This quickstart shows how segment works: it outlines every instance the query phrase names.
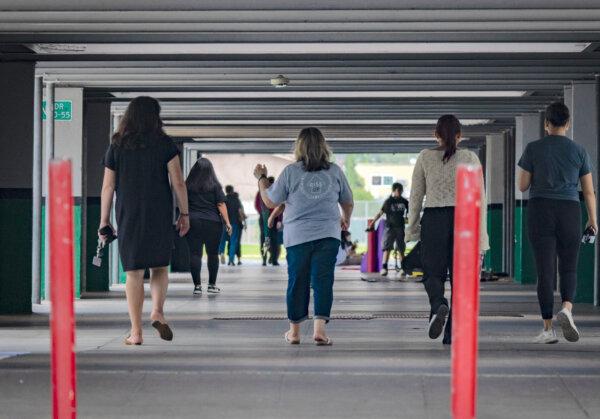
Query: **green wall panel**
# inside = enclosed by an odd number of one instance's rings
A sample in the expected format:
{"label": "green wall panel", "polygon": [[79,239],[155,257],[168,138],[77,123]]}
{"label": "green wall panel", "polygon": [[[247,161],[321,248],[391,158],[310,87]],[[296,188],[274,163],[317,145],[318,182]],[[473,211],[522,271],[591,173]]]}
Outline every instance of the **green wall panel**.
{"label": "green wall panel", "polygon": [[109,274],[108,249],[105,249],[104,259],[101,267],[94,266],[91,262],[96,252],[97,242],[97,233],[100,216],[100,202],[98,198],[88,198],[87,207],[87,224],[86,228],[87,236],[87,260],[85,261],[86,277],[86,292],[100,292],[109,291]]}
{"label": "green wall panel", "polygon": [[485,269],[494,272],[503,272],[503,209],[501,204],[488,205],[487,220],[487,225],[490,244],[490,250],[486,253],[485,262]]}
{"label": "green wall panel", "polygon": [[[73,208],[73,217],[74,227],[73,231],[74,237],[74,270],[75,282],[74,286],[75,290],[75,298],[80,298],[81,292],[81,205],[75,204]],[[41,255],[42,259],[41,268],[41,287],[40,285],[42,299],[45,294],[45,233],[45,223],[42,223],[42,250]],[[45,206],[42,207],[42,219],[45,220]]]}
{"label": "green wall panel", "polygon": [[[594,261],[595,245],[583,244],[582,243],[579,255],[578,272],[577,271],[578,277],[575,300],[576,303],[594,303]],[[582,231],[583,231],[587,222],[587,213],[584,202],[581,203],[582,211]]]}
{"label": "green wall panel", "polygon": [[32,210],[31,190],[28,191],[29,198],[0,197],[0,314],[31,314],[31,270]]}
{"label": "green wall panel", "polygon": [[531,246],[528,239],[527,218],[527,201],[517,201],[515,208],[515,213],[514,217],[515,223],[515,239],[514,254],[515,282],[523,284],[533,284],[537,282],[535,263]]}

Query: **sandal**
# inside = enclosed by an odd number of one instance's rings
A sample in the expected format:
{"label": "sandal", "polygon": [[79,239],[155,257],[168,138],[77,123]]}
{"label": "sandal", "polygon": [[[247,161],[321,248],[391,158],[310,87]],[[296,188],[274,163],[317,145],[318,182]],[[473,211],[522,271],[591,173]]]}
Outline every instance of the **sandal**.
{"label": "sandal", "polygon": [[124,340],[124,344],[127,345],[131,345],[140,346],[142,345],[142,341],[138,342],[133,342],[129,340],[131,337],[131,335],[128,335]]}
{"label": "sandal", "polygon": [[296,345],[300,344],[300,340],[298,339],[290,339],[289,337],[289,333],[290,333],[289,331],[284,334],[284,338],[287,343],[291,345]]}
{"label": "sandal", "polygon": [[157,330],[159,334],[161,339],[168,341],[172,341],[173,339],[173,333],[168,324],[166,323],[161,323],[161,322],[157,320],[152,322],[152,327],[153,327]]}
{"label": "sandal", "polygon": [[326,339],[316,338],[314,338],[315,344],[317,346],[330,346],[334,343],[333,342],[328,336]]}

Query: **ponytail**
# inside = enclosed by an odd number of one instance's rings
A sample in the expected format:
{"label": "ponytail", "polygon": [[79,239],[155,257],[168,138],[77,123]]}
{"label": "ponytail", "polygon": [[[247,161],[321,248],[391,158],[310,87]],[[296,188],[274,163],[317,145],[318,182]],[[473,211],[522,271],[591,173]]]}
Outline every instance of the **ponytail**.
{"label": "ponytail", "polygon": [[443,161],[445,163],[449,161],[452,156],[456,153],[457,147],[457,138],[461,133],[461,125],[458,119],[453,115],[444,115],[439,118],[437,123],[435,132],[437,137],[441,140],[441,145],[444,150]]}

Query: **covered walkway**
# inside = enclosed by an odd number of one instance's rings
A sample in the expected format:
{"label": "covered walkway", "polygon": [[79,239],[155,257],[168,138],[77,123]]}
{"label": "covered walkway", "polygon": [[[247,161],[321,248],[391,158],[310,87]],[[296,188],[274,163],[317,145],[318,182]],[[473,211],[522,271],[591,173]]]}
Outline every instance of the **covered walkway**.
{"label": "covered walkway", "polygon": [[[337,418],[360,417],[385,418],[437,418],[448,417],[450,349],[426,336],[427,299],[421,284],[391,280],[373,283],[361,282],[356,271],[338,270],[335,289],[334,319],[329,330],[336,343],[330,348],[319,348],[311,344],[311,322],[305,324],[304,340],[300,346],[286,346],[281,335],[286,329],[284,296],[286,284],[285,269],[245,265],[241,268],[223,268],[220,283],[224,291],[221,295],[192,297],[189,275],[174,274],[166,309],[176,336],[172,343],[161,342],[147,323],[145,343],[142,347],[125,347],[122,342],[129,327],[122,287],[116,286],[113,291],[77,301],[77,345],[79,412],[83,418],[284,418]],[[535,292],[531,287],[499,282],[482,284],[479,408],[479,418],[592,418],[600,416],[600,399],[596,396],[600,383],[600,317],[597,307],[579,304],[576,315],[583,339],[577,344],[536,345],[530,342],[540,328]],[[0,418],[33,418],[49,416],[49,343],[47,325],[47,304],[35,306],[36,315],[0,318],[3,356],[9,357],[0,362]]]}

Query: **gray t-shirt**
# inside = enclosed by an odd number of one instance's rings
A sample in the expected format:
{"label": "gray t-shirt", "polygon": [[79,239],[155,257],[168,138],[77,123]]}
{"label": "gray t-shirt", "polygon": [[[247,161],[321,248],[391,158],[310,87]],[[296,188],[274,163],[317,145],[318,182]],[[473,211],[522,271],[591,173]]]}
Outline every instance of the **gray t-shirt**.
{"label": "gray t-shirt", "polygon": [[329,169],[312,172],[304,171],[301,161],[287,166],[276,181],[267,191],[268,196],[273,203],[286,205],[283,218],[284,230],[284,247],[289,247],[324,238],[341,238],[340,209],[338,203],[349,203],[353,201],[352,193],[346,177],[339,166],[332,164]]}
{"label": "gray t-shirt", "polygon": [[530,192],[530,198],[542,198],[579,201],[578,184],[581,177],[591,172],[591,164],[589,155],[583,147],[565,136],[549,135],[539,140],[529,143],[526,147],[518,163],[521,168],[532,173]]}

